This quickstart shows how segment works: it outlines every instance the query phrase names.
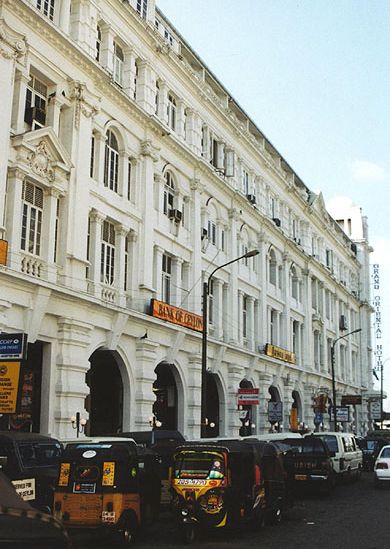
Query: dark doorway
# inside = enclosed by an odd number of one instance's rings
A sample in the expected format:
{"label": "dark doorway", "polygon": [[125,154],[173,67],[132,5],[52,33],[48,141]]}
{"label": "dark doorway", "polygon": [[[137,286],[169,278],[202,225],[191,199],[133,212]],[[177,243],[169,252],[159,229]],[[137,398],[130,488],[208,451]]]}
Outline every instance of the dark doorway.
{"label": "dark doorway", "polygon": [[[254,429],[254,423],[253,418],[254,420],[253,405],[240,405],[240,420],[242,424],[239,431],[240,436],[252,436]],[[251,382],[245,379],[240,382],[239,387],[243,389],[250,389],[254,387]]]}
{"label": "dark doorway", "polygon": [[219,397],[218,389],[215,374],[207,373],[207,388],[206,409],[206,413],[207,423],[204,427],[204,437],[208,438],[213,437],[219,436],[219,412],[220,408]]}
{"label": "dark doorway", "polygon": [[91,436],[97,436],[107,434],[113,434],[122,430],[123,409],[123,385],[122,378],[114,353],[111,351],[99,350],[94,352],[90,358],[91,368],[87,375],[87,383],[90,388],[88,434]]}
{"label": "dark doorway", "polygon": [[153,408],[153,413],[157,421],[161,423],[162,429],[169,430],[177,430],[178,426],[177,415],[177,388],[171,365],[167,363],[160,363],[155,370],[157,377],[153,385],[153,390],[155,394],[156,398]]}

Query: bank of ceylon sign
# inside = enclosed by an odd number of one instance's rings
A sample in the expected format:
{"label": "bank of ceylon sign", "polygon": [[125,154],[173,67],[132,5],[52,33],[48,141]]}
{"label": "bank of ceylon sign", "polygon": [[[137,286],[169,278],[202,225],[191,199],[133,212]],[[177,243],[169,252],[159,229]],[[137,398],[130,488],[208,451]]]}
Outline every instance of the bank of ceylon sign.
{"label": "bank of ceylon sign", "polygon": [[154,299],[151,299],[151,314],[155,317],[199,332],[203,332],[203,321],[202,316],[195,314],[185,310]]}

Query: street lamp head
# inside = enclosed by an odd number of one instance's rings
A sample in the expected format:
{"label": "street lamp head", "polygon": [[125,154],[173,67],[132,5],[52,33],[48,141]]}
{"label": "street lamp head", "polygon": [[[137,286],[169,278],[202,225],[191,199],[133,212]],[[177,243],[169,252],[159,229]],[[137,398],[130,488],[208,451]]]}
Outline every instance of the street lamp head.
{"label": "street lamp head", "polygon": [[254,250],[248,251],[243,257],[243,258],[247,258],[255,256],[259,254],[259,250],[255,249]]}

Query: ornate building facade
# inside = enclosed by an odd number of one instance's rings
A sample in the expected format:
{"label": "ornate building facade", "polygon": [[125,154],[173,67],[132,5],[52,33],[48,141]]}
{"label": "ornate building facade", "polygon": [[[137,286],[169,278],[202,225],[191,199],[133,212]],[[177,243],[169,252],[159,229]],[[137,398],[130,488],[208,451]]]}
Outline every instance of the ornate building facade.
{"label": "ornate building facade", "polygon": [[[367,397],[372,389],[371,368],[369,245],[365,218],[353,219],[362,227],[357,239],[327,213],[322,196],[312,192],[156,7],[152,0],[0,0],[0,86],[2,99],[0,139],[0,237],[9,249],[0,271],[0,330],[5,333],[26,333],[28,338],[27,359],[22,363],[21,378],[29,396],[17,413],[0,417],[2,428],[23,428],[64,437],[72,436],[71,418],[79,411],[91,435],[148,428],[153,413],[166,429],[179,429],[189,437],[198,436],[201,422],[202,287],[208,279],[207,414],[209,436],[267,432],[271,426],[286,430],[290,427],[330,428],[328,409],[314,410],[313,403],[319,395],[332,396],[331,354],[334,349],[337,398],[347,395],[362,396],[362,403],[350,406],[350,420],[344,427],[362,433],[368,428]],[[260,253],[223,267],[209,280],[211,271],[254,249]],[[270,424],[269,406],[276,415]]]}

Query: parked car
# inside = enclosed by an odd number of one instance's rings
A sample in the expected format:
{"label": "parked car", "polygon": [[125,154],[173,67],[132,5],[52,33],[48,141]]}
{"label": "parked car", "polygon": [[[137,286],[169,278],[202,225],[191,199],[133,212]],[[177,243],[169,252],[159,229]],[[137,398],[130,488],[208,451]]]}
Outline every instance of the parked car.
{"label": "parked car", "polygon": [[322,438],[311,436],[296,438],[288,438],[281,440],[274,440],[273,442],[283,453],[284,464],[286,469],[291,472],[291,476],[294,481],[294,487],[296,491],[303,486],[326,493],[330,493],[335,484],[335,476],[332,459],[334,456],[334,452],[330,452]]}
{"label": "parked car", "polygon": [[30,433],[6,431],[0,431],[0,460],[2,464],[2,471],[13,483],[17,492],[24,500],[29,502],[34,507],[46,512],[51,512],[52,507],[54,490],[58,474],[59,462],[62,451],[61,445],[57,439],[34,433]]}
{"label": "parked car", "polygon": [[352,478],[359,478],[363,467],[363,454],[357,443],[356,437],[353,433],[335,432],[316,432],[311,435],[305,435],[308,436],[320,437],[325,443],[328,449],[332,454],[333,471],[339,479],[348,480]]}
{"label": "parked car", "polygon": [[4,474],[0,472],[0,548],[8,549],[19,547],[35,549],[67,549],[71,547],[70,541],[66,531],[60,522],[50,515],[38,511],[32,507],[17,494],[14,487],[9,479]]}
{"label": "parked car", "polygon": [[386,430],[369,431],[365,437],[359,441],[359,446],[362,450],[363,454],[363,469],[367,471],[373,471],[376,460],[383,446],[390,444],[390,432]]}
{"label": "parked car", "polygon": [[390,445],[385,445],[387,446],[383,446],[376,460],[374,468],[375,480],[376,484],[378,485],[387,481],[390,481]]}

